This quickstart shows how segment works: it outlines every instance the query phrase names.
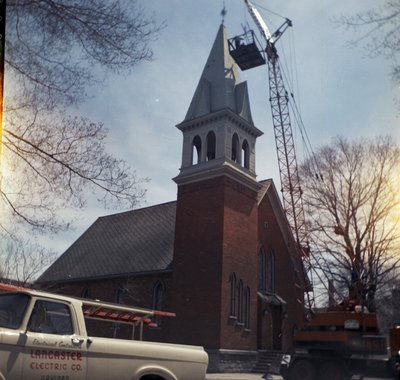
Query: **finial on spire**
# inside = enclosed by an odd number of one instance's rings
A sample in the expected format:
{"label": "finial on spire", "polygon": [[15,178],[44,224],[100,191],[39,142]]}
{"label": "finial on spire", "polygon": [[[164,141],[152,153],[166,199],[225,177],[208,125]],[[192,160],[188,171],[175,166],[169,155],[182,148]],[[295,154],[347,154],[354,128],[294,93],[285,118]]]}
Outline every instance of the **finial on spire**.
{"label": "finial on spire", "polygon": [[220,14],[222,18],[222,24],[224,24],[225,17],[227,13],[227,11],[225,5],[225,0],[223,2],[223,9],[222,9]]}

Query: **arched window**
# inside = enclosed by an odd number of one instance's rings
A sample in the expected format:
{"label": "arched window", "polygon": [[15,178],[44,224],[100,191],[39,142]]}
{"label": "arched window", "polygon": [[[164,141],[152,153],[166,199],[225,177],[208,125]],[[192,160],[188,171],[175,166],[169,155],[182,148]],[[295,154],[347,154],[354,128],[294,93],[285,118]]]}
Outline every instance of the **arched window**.
{"label": "arched window", "polygon": [[259,254],[258,269],[259,274],[258,283],[258,288],[261,292],[266,290],[266,256],[265,252],[264,247],[261,247],[260,250]]}
{"label": "arched window", "polygon": [[246,287],[245,298],[245,322],[244,320],[245,327],[246,329],[250,329],[250,288],[248,287]]}
{"label": "arched window", "polygon": [[231,159],[236,162],[239,163],[240,163],[239,144],[239,139],[237,134],[235,133],[232,138],[232,144]]}
{"label": "arched window", "polygon": [[[162,310],[163,308],[164,301],[165,287],[164,283],[162,281],[158,280],[155,284],[153,288],[153,301],[152,306],[153,310]],[[162,318],[160,317],[156,317],[154,321],[158,325],[156,326],[161,327],[162,322]]]}
{"label": "arched window", "polygon": [[236,317],[236,277],[235,273],[231,273],[230,276],[230,317]]}
{"label": "arched window", "polygon": [[81,293],[81,298],[90,298],[90,293],[91,295],[90,289],[87,287],[83,289]]}
{"label": "arched window", "polygon": [[275,292],[275,260],[274,253],[272,249],[271,248],[268,252],[267,259],[267,271],[268,275],[267,290],[268,292],[273,293]]}
{"label": "arched window", "polygon": [[201,159],[201,153],[202,145],[201,138],[197,135],[196,135],[192,143],[192,165],[194,165],[200,163]]}
{"label": "arched window", "polygon": [[243,284],[242,280],[239,280],[238,289],[238,304],[237,319],[237,323],[243,323]]}
{"label": "arched window", "polygon": [[209,161],[215,159],[216,155],[216,137],[214,132],[212,131],[210,131],[207,135],[206,143],[207,145],[207,151],[206,160]]}
{"label": "arched window", "polygon": [[152,306],[154,310],[162,310],[163,306],[164,297],[165,289],[163,282],[159,281],[157,281],[153,288],[153,306]]}
{"label": "arched window", "polygon": [[248,169],[249,169],[249,146],[247,140],[244,140],[242,146],[242,158],[241,162],[244,167]]}
{"label": "arched window", "polygon": [[120,303],[120,304],[124,303],[124,296],[125,292],[124,288],[120,287],[116,290],[114,297],[116,303]]}

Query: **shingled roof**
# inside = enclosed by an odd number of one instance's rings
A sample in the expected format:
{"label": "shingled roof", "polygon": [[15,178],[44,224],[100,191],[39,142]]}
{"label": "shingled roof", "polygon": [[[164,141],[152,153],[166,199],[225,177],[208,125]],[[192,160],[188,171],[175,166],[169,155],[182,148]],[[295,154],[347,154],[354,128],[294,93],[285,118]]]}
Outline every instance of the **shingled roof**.
{"label": "shingled roof", "polygon": [[58,259],[55,263],[48,268],[36,282],[41,283],[74,281],[136,274],[157,271],[163,271],[169,269],[172,261],[175,229],[176,201],[98,218]]}

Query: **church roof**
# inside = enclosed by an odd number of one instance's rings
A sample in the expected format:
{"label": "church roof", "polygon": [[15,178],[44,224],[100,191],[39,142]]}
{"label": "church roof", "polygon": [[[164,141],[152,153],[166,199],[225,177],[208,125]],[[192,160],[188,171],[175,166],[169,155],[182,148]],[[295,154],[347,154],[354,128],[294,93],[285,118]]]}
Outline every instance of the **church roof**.
{"label": "church roof", "polygon": [[185,118],[183,122],[205,115],[228,108],[241,117],[253,125],[251,113],[247,86],[247,82],[243,82],[239,83],[239,69],[229,52],[226,29],[222,24],[218,31],[217,35],[203,71]]}
{"label": "church roof", "polygon": [[37,282],[42,283],[57,281],[77,281],[81,279],[89,279],[129,275],[154,271],[164,271],[169,269],[172,261],[175,229],[176,201],[98,218],[65,252],[59,259],[44,272]]}
{"label": "church roof", "polygon": [[[172,269],[175,232],[176,201],[116,214],[100,217],[47,269],[36,282],[40,284],[55,282],[79,281],[126,276],[138,274],[148,274],[152,272],[166,271]],[[288,225],[273,181],[270,179],[259,182],[261,186],[258,195],[258,205],[266,196],[271,204],[279,227],[286,242],[293,238]],[[295,250],[290,250],[292,261],[298,273],[302,272],[301,263]]]}

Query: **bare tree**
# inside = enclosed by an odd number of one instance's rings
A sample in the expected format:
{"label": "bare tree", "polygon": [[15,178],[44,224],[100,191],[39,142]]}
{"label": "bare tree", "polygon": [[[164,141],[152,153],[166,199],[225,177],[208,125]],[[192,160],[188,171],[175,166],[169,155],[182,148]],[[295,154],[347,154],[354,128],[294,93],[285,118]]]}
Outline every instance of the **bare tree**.
{"label": "bare tree", "polygon": [[381,55],[387,58],[393,62],[391,75],[395,84],[400,84],[400,67],[399,63],[400,49],[400,0],[386,0],[383,4],[367,11],[348,16],[343,15],[334,21],[343,25],[348,29],[357,32],[360,36],[354,39],[350,43],[351,45],[362,46],[366,52],[368,56],[373,58]]}
{"label": "bare tree", "polygon": [[52,109],[61,105],[75,104],[85,98],[86,85],[100,82],[103,70],[118,73],[129,73],[134,66],[145,60],[151,60],[153,54],[149,44],[157,35],[160,29],[152,17],[147,17],[136,0],[39,0],[7,0],[6,69],[9,85],[6,91],[15,96],[8,99],[10,109],[17,109],[34,106],[39,109]]}
{"label": "bare tree", "polygon": [[398,228],[400,220],[398,216],[400,200],[399,186],[400,150],[389,137],[380,137],[375,140],[362,139],[351,142],[339,136],[329,145],[321,147],[314,155],[301,166],[303,184],[304,198],[308,211],[311,235],[316,245],[316,266],[321,268],[327,275],[335,281],[337,290],[345,286],[348,291],[347,296],[357,300],[373,310],[376,291],[381,287],[398,266],[400,261],[399,248],[400,233]]}
{"label": "bare tree", "polygon": [[99,194],[106,206],[108,202],[119,201],[132,208],[143,196],[144,192],[134,174],[130,171],[125,162],[116,159],[106,153],[104,144],[106,133],[102,126],[86,119],[53,114],[50,118],[37,115],[31,123],[21,115],[17,118],[18,124],[11,121],[3,136],[3,147],[7,150],[9,161],[4,162],[4,168],[12,168],[8,175],[4,172],[1,193],[4,202],[13,216],[27,223],[36,230],[56,232],[69,227],[68,222],[62,220],[59,216],[60,211],[68,207],[83,207],[85,203],[85,189],[89,188],[102,190]]}
{"label": "bare tree", "polygon": [[56,256],[55,252],[47,249],[29,241],[23,241],[21,240],[8,238],[6,242],[4,249],[0,251],[0,275],[1,281],[12,279],[22,286],[27,286],[31,285],[38,275],[52,263]]}
{"label": "bare tree", "polygon": [[107,131],[102,124],[93,122],[83,117],[69,116],[71,108],[85,100],[89,86],[99,85],[103,82],[107,73],[127,74],[140,62],[153,59],[150,44],[157,36],[163,25],[157,25],[153,15],[147,16],[142,8],[133,0],[8,0],[5,63],[5,89],[2,169],[0,184],[1,213],[0,230],[8,231],[17,221],[36,230],[56,232],[69,227],[69,221],[59,218],[59,211],[67,207],[84,207],[88,186],[107,205],[135,206],[144,196],[143,184],[147,180],[138,178],[125,162],[117,159],[106,152],[105,145]]}

